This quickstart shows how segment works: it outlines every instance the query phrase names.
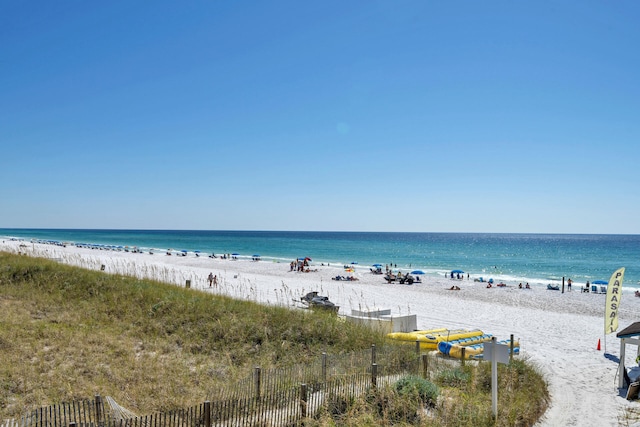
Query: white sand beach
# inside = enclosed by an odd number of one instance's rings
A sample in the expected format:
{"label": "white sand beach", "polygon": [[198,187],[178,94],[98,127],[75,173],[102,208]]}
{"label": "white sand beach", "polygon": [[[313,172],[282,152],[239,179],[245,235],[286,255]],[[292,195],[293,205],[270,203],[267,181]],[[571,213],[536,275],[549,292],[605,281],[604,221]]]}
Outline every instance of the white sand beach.
{"label": "white sand beach", "polygon": [[[341,314],[348,314],[353,310],[391,309],[393,315],[417,314],[418,329],[446,328],[479,328],[504,340],[513,334],[521,343],[521,357],[526,357],[539,366],[549,382],[552,399],[551,406],[538,426],[620,426],[626,407],[638,407],[637,402],[629,402],[619,394],[616,372],[618,367],[619,341],[614,334],[603,337],[605,296],[579,292],[582,284],[574,283],[572,292],[549,291],[545,288],[519,289],[516,283],[507,283],[508,287],[486,289],[485,284],[475,282],[471,279],[455,280],[426,275],[422,277],[423,283],[411,285],[387,284],[382,276],[371,274],[367,268],[355,269],[356,281],[335,281],[330,278],[345,274],[342,265],[331,266],[312,264],[308,273],[290,271],[289,264],[265,261],[212,259],[205,256],[168,256],[163,252],[153,254],[105,251],[11,241],[0,243],[0,250],[54,259],[64,263],[97,270],[104,266],[104,272],[152,278],[184,286],[189,279],[192,287],[204,291],[269,304],[298,307],[293,300],[310,291],[317,291],[339,306]],[[638,320],[639,299],[626,289],[619,310],[620,330]],[[626,366],[634,365],[636,347],[627,348]],[[211,272],[218,277],[218,287],[210,287],[206,278]],[[598,339],[602,340],[602,351],[597,350]],[[448,290],[454,284],[460,287],[459,291]]]}

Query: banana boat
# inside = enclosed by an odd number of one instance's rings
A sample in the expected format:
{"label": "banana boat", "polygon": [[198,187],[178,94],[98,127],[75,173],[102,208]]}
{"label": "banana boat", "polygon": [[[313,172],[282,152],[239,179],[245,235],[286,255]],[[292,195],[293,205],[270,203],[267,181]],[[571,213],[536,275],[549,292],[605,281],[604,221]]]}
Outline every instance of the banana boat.
{"label": "banana boat", "polygon": [[[462,359],[462,351],[464,348],[464,359],[482,359],[484,348],[484,343],[491,340],[491,335],[489,338],[475,344],[466,344],[463,342],[440,342],[438,345],[438,351],[441,353],[454,358]],[[514,355],[519,354],[519,341],[514,341],[513,346],[513,351]],[[498,344],[501,344],[511,346],[511,340],[509,339],[497,341]]]}
{"label": "banana boat", "polygon": [[402,341],[409,341],[414,342],[418,340],[424,336],[447,331],[449,329],[443,328],[438,329],[424,330],[420,330],[409,332],[395,332],[387,334],[387,338]]}
{"label": "banana boat", "polygon": [[414,343],[418,340],[421,349],[430,350],[436,350],[439,342],[445,342],[449,341],[475,337],[484,335],[481,330],[473,330],[459,329],[453,330],[446,329],[442,330],[415,331],[408,333],[392,333],[387,335],[387,337],[393,339],[406,343]]}

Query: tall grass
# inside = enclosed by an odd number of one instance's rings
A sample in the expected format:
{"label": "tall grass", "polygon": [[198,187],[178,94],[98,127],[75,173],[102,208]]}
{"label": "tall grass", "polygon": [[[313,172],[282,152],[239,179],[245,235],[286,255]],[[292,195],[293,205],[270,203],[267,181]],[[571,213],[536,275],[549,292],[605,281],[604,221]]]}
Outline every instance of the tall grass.
{"label": "tall grass", "polygon": [[326,314],[261,305],[151,281],[75,268],[44,260],[0,253],[0,361],[0,418],[14,416],[34,407],[100,394],[112,396],[134,412],[145,413],[185,407],[203,401],[205,390],[212,390],[246,376],[254,366],[269,368],[301,363],[316,358],[323,351],[333,354],[368,348],[373,344],[383,345],[383,336],[373,331]]}

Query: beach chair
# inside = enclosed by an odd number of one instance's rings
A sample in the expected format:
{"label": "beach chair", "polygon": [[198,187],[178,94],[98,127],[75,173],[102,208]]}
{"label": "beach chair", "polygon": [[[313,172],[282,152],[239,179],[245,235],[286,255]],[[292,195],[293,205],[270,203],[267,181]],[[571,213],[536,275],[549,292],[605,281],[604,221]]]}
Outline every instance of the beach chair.
{"label": "beach chair", "polygon": [[606,294],[607,292],[607,286],[600,286],[600,293]]}
{"label": "beach chair", "polygon": [[592,285],[591,288],[591,293],[593,293],[597,294],[598,292],[598,286],[596,285]]}

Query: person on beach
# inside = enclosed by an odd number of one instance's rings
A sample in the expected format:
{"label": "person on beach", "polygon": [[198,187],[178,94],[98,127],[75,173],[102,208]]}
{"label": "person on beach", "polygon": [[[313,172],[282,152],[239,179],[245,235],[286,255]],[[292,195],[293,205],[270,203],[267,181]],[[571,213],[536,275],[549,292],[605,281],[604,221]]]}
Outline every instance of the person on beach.
{"label": "person on beach", "polygon": [[217,288],[218,282],[217,275],[214,275],[213,280],[213,284],[215,288]]}
{"label": "person on beach", "polygon": [[213,273],[210,272],[209,277],[208,275],[209,287],[212,287],[213,282],[214,278]]}
{"label": "person on beach", "polygon": [[568,291],[571,291],[572,284],[572,280],[569,278],[567,282],[568,286]]}

